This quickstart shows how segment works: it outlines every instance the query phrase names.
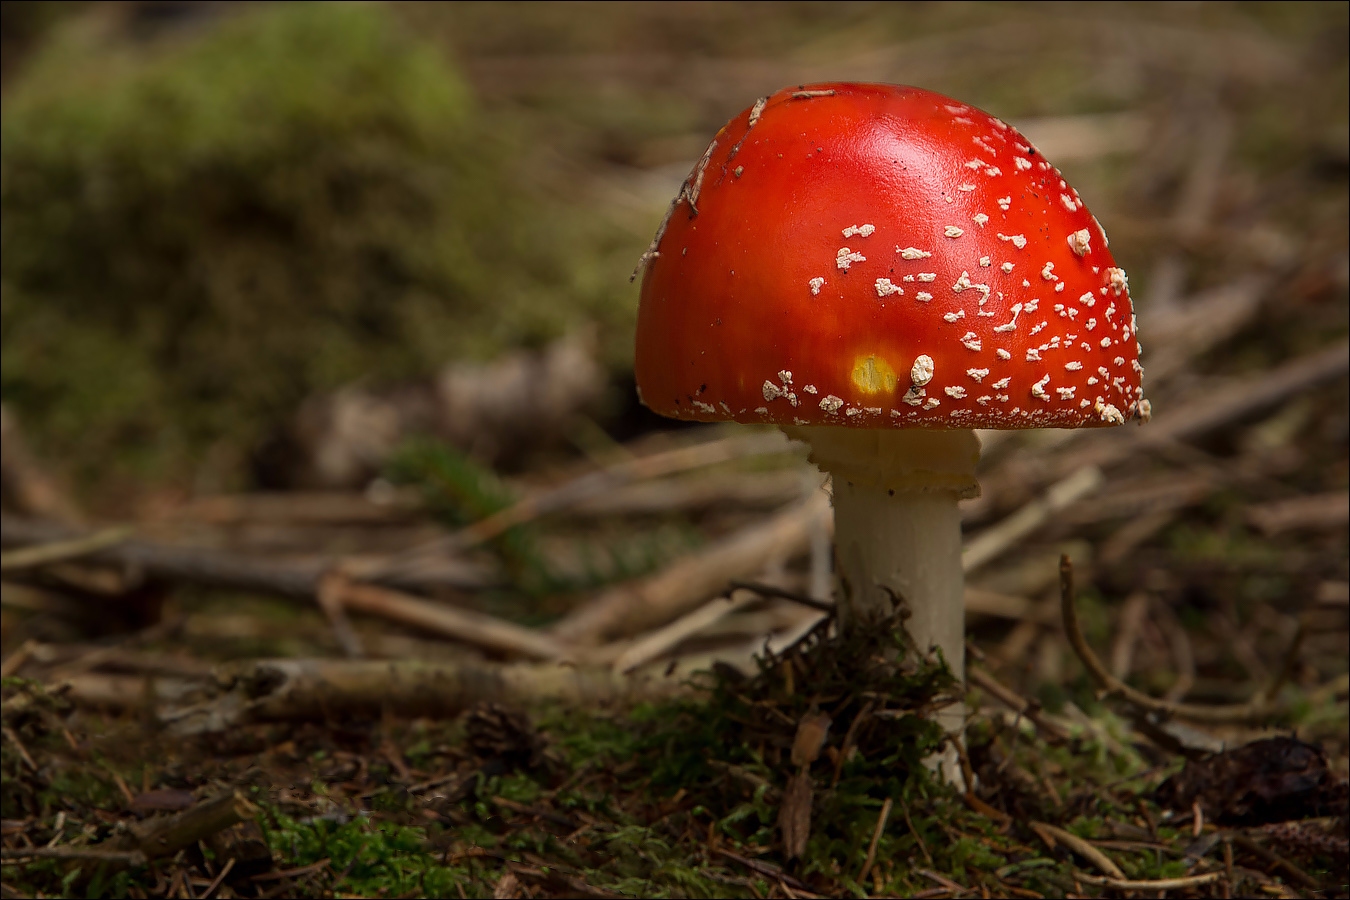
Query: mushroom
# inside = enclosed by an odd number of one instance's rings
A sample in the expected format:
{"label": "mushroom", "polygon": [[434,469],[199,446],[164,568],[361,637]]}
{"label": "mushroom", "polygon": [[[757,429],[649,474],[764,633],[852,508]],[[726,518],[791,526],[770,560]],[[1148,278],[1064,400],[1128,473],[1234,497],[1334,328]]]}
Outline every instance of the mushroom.
{"label": "mushroom", "polygon": [[[636,375],[640,400],[659,414],[684,420],[771,423],[812,446],[811,460],[832,475],[841,630],[866,626],[905,607],[905,629],[921,651],[938,650],[957,679],[964,676],[963,584],[959,500],[977,496],[978,429],[1101,427],[1148,415],[1128,281],[1108,250],[1107,236],[1075,191],[1015,128],[976,108],[922,89],[882,84],[832,83],[785,89],[741,112],[719,131],[682,187],[639,267],[643,273],[637,328]],[[941,713],[944,728],[959,734],[964,712],[958,706]]]}

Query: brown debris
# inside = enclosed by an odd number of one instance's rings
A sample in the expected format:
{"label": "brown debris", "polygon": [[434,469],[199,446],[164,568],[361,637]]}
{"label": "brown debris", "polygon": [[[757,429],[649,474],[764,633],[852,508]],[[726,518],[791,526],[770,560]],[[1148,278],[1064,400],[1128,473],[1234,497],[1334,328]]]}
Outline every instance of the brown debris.
{"label": "brown debris", "polygon": [[1198,803],[1207,817],[1222,825],[1256,825],[1347,813],[1350,795],[1346,781],[1329,770],[1325,754],[1320,748],[1294,738],[1280,737],[1255,741],[1234,749],[1187,761],[1182,771],[1161,784],[1156,795],[1159,804],[1183,811]]}

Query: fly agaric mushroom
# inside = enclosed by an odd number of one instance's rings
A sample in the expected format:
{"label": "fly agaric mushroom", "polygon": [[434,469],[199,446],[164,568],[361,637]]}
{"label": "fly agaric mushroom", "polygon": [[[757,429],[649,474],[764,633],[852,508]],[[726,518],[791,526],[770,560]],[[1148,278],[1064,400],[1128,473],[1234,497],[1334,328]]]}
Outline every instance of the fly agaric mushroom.
{"label": "fly agaric mushroom", "polygon": [[[908,610],[906,629],[922,651],[938,647],[956,678],[964,676],[963,583],[958,499],[978,496],[976,428],[1097,427],[1148,417],[1127,277],[1108,252],[1106,235],[1073,189],[1018,131],[976,108],[919,88],[835,82],[784,90],[758,101],[721,128],[688,178],[638,268],[644,269],[637,328],[636,375],[641,401],[661,415],[687,420],[773,423],[812,447],[812,460],[833,476],[837,568],[841,580],[840,627],[846,629],[892,614],[897,600]],[[947,712],[949,733],[961,730],[960,709]]]}

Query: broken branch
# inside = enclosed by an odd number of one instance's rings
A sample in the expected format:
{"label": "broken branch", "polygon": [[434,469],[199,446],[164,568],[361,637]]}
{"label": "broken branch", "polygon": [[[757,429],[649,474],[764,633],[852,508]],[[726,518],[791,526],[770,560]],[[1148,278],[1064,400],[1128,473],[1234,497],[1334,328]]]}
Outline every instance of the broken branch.
{"label": "broken branch", "polygon": [[1088,644],[1082,632],[1076,612],[1072,563],[1067,555],[1061,557],[1060,573],[1061,581],[1061,609],[1066,635],[1072,648],[1090,675],[1106,695],[1114,695],[1139,708],[1162,715],[1210,723],[1247,723],[1267,717],[1274,711],[1269,693],[1264,691],[1247,703],[1227,705],[1209,705],[1180,703],[1155,698],[1131,687],[1112,675]]}

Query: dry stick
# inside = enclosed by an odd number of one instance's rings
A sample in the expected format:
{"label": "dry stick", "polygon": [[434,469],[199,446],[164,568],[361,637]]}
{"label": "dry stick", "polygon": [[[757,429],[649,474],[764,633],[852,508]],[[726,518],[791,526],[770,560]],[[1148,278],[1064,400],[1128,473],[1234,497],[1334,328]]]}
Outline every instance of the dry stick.
{"label": "dry stick", "polygon": [[[1105,695],[1114,695],[1139,708],[1164,715],[1200,722],[1235,724],[1251,722],[1265,717],[1273,711],[1273,693],[1282,683],[1283,675],[1266,690],[1260,693],[1247,703],[1228,705],[1206,705],[1181,703],[1158,699],[1132,688],[1111,674],[1088,644],[1082,632],[1076,612],[1072,565],[1069,556],[1061,556],[1060,572],[1061,588],[1061,610],[1066,635],[1072,648],[1092,678],[1102,688]],[[1301,641],[1301,633],[1295,641]]]}
{"label": "dry stick", "polygon": [[231,857],[212,882],[201,896],[200,900],[208,900],[213,894],[236,864],[236,859]]}
{"label": "dry stick", "polygon": [[1232,842],[1263,860],[1284,870],[1295,880],[1306,887],[1316,889],[1320,887],[1319,882],[1298,866],[1260,844],[1247,835],[1235,832],[1232,836]]}
{"label": "dry stick", "polygon": [[0,664],[0,678],[7,678],[17,673],[32,656],[35,650],[40,646],[38,642],[32,639],[28,639]]}
{"label": "dry stick", "polygon": [[346,612],[344,598],[344,590],[348,584],[345,577],[335,572],[330,572],[320,578],[316,591],[316,597],[318,604],[328,621],[330,628],[347,658],[360,658],[365,655],[363,645]]}
{"label": "dry stick", "polygon": [[1350,368],[1350,340],[1343,340],[1325,348],[1287,362],[1272,371],[1247,378],[1230,380],[1179,406],[1157,411],[1151,423],[1124,438],[1100,442],[1064,457],[1057,466],[1060,472],[1069,473],[1085,465],[1105,466],[1135,456],[1146,449],[1175,441],[1189,440],[1269,407],[1291,395],[1343,376]]}
{"label": "dry stick", "polygon": [[100,862],[133,867],[145,865],[148,861],[145,854],[137,850],[127,851],[115,851],[66,846],[62,847],[0,848],[0,858],[7,863],[13,863],[25,859],[47,859]]}
{"label": "dry stick", "polygon": [[1089,861],[1101,871],[1111,878],[1124,880],[1126,876],[1118,866],[1098,848],[1080,837],[1048,823],[1030,822],[1030,826],[1047,845],[1053,848],[1056,843],[1060,843]]}
{"label": "dry stick", "polygon": [[732,595],[716,598],[665,626],[642,637],[630,645],[617,657],[612,666],[615,672],[625,674],[653,660],[690,637],[702,631],[731,613],[759,600],[753,591],[733,591]]}
{"label": "dry stick", "polygon": [[791,554],[807,544],[812,525],[829,519],[829,502],[823,492],[816,491],[811,497],[702,551],[680,559],[665,570],[635,584],[624,584],[611,589],[561,619],[551,630],[557,640],[575,644],[591,644],[605,638],[632,634],[663,624],[725,588],[727,582],[760,571],[767,560]]}
{"label": "dry stick", "polygon": [[[323,583],[329,590],[319,603],[326,613],[344,610],[368,613],[496,651],[543,659],[561,656],[561,645],[541,632],[475,612],[459,610],[387,588],[336,580],[321,582],[324,569],[319,565],[278,564],[208,551],[187,550],[139,541],[131,541],[91,554],[91,560],[141,567],[148,575],[169,580],[259,591],[293,597],[316,598]],[[47,526],[4,517],[5,537],[29,536]],[[335,628],[344,649],[360,651],[359,642],[348,624],[351,641],[343,639],[341,629]]]}
{"label": "dry stick", "polygon": [[857,879],[860,884],[864,883],[874,864],[877,848],[893,806],[893,798],[887,797],[879,814],[869,845],[864,864]]}
{"label": "dry stick", "polygon": [[22,759],[32,771],[37,772],[38,767],[17,735],[8,725],[0,726],[0,730],[3,734],[4,738],[12,743]]}
{"label": "dry stick", "polygon": [[256,808],[236,792],[231,791],[203,801],[184,811],[162,819],[153,819],[132,828],[126,841],[150,859],[171,855],[255,815]]}
{"label": "dry stick", "polygon": [[0,553],[0,572],[12,572],[55,564],[85,557],[125,542],[132,533],[129,527],[112,527],[88,535]]}
{"label": "dry stick", "polygon": [[1132,669],[1135,646],[1140,636],[1149,611],[1149,597],[1145,592],[1137,591],[1128,596],[1122,606],[1116,625],[1116,636],[1113,642],[1110,655],[1110,671],[1117,677],[1122,679],[1128,677]]}
{"label": "dry stick", "polygon": [[750,591],[765,597],[784,599],[815,610],[828,613],[833,613],[835,609],[835,603],[819,600],[801,593],[765,583],[738,579],[731,581],[729,586],[733,589],[742,589]]}
{"label": "dry stick", "polygon": [[[141,539],[131,539],[89,555],[86,561],[141,572],[148,578],[174,582],[186,582],[214,587],[307,599],[314,598],[318,580],[330,567],[328,560],[305,563],[278,562],[219,551],[175,546]],[[25,545],[69,538],[79,533],[62,525],[0,514],[0,540],[6,545]],[[489,578],[476,566],[463,564],[443,583],[468,589],[479,589],[490,584]],[[398,583],[397,577],[391,577],[390,583]]]}
{"label": "dry stick", "polygon": [[965,572],[970,573],[992,560],[1042,526],[1056,513],[1098,490],[1106,481],[1099,467],[1088,465],[1080,468],[1047,489],[1043,496],[1027,503],[1017,511],[974,537],[966,543],[962,553],[962,564]]}
{"label": "dry stick", "polygon": [[1037,705],[1033,704],[997,680],[983,668],[978,666],[969,666],[967,674],[968,680],[973,684],[988,692],[1017,713],[1025,717],[1039,728],[1049,741],[1056,743],[1067,741],[1071,736],[1068,730],[1044,714]]}
{"label": "dry stick", "polygon": [[448,536],[414,548],[373,565],[352,562],[344,565],[344,570],[354,577],[377,580],[398,569],[419,564],[426,558],[455,554],[499,536],[511,528],[579,504],[594,497],[602,496],[625,484],[725,462],[744,457],[786,451],[790,445],[779,433],[764,433],[745,437],[728,438],[696,444],[619,463],[609,468],[582,476],[558,487],[524,499]]}
{"label": "dry stick", "polygon": [[351,582],[339,576],[334,577],[331,599],[346,610],[374,615],[496,651],[538,659],[554,659],[562,656],[564,651],[560,644],[542,632],[484,614],[433,603],[390,589]]}
{"label": "dry stick", "polygon": [[1088,884],[1126,891],[1157,891],[1180,890],[1201,886],[1215,882],[1225,875],[1221,870],[1203,874],[1169,879],[1149,880],[1134,880],[1123,878],[1091,876],[1085,873],[1075,872],[1073,877]]}
{"label": "dry stick", "polygon": [[160,710],[159,717],[174,734],[187,735],[217,732],[255,721],[298,720],[387,712],[412,716],[454,715],[476,702],[532,703],[539,702],[574,705],[600,704],[640,696],[649,696],[685,689],[682,681],[617,675],[607,670],[584,670],[556,664],[431,663],[412,660],[384,661],[325,659],[275,659],[245,661],[217,666],[215,677],[220,693],[205,702]]}

